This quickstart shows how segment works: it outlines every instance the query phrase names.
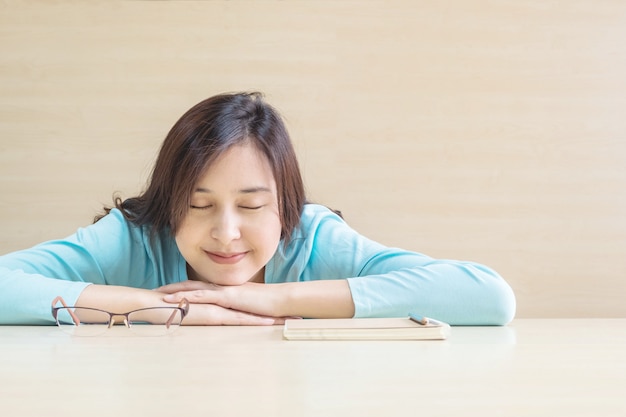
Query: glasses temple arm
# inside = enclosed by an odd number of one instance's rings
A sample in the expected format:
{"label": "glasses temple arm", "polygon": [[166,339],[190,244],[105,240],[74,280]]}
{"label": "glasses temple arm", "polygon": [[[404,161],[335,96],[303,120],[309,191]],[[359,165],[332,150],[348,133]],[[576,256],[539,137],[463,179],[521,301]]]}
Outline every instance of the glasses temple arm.
{"label": "glasses temple arm", "polygon": [[[177,307],[181,312],[181,323],[188,311],[189,307],[189,303],[187,299],[183,298],[180,302]],[[166,327],[169,328],[174,319],[175,319],[177,311],[175,309],[170,316],[166,323]]]}
{"label": "glasses temple arm", "polygon": [[[57,296],[52,302],[52,307],[53,311],[55,310],[55,306],[59,301],[67,310],[67,311],[76,325],[80,325],[80,319],[74,313],[71,309],[72,308],[68,307],[64,300],[61,296]],[[55,319],[59,320],[58,319],[55,313]]]}

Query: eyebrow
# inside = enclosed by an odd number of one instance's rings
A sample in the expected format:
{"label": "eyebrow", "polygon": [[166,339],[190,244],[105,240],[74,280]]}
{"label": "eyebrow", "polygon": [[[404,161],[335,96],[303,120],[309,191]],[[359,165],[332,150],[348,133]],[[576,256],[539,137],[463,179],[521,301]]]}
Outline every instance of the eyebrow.
{"label": "eyebrow", "polygon": [[[254,186],[256,187],[251,187],[238,190],[239,193],[244,194],[249,194],[261,192],[267,192],[271,193],[272,191],[270,188],[262,186]],[[207,193],[211,193],[214,192],[210,189],[199,187],[194,190],[194,192]]]}

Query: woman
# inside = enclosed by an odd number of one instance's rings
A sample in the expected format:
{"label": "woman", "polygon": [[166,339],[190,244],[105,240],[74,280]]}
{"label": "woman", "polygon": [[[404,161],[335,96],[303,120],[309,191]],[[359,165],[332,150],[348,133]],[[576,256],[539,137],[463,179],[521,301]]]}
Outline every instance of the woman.
{"label": "woman", "polygon": [[164,141],[145,193],[117,203],[92,225],[77,231],[74,235],[0,257],[0,324],[43,324],[53,322],[49,303],[59,295],[70,305],[122,312],[148,307],[176,305],[183,297],[192,303],[184,324],[229,324],[258,325],[283,323],[285,317],[401,317],[413,312],[456,324],[491,325],[507,324],[515,314],[515,298],[509,285],[491,269],[475,263],[433,259],[418,253],[385,247],[356,233],[336,213],[322,206],[306,203],[304,189],[294,149],[281,117],[257,92],[213,96],[190,109],[175,124]]}

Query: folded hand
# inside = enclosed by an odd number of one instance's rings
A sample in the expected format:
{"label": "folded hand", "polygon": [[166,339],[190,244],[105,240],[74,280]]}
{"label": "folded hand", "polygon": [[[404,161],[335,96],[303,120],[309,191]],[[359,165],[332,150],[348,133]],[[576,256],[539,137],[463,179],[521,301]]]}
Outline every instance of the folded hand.
{"label": "folded hand", "polygon": [[268,299],[269,292],[265,291],[266,284],[247,283],[240,286],[222,286],[205,282],[188,280],[183,282],[166,285],[155,290],[168,294],[162,299],[169,303],[178,303],[182,298],[186,298],[191,304],[189,315],[185,320],[184,324],[215,325],[275,325],[284,323],[284,317],[272,317]]}

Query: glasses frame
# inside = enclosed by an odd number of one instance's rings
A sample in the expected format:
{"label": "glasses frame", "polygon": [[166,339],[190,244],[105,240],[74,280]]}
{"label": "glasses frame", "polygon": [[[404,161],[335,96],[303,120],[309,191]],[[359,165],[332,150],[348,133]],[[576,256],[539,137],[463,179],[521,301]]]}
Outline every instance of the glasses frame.
{"label": "glasses frame", "polygon": [[[51,307],[51,312],[56,324],[60,326],[58,318],[58,310],[65,309],[71,317],[75,325],[80,325],[81,321],[75,313],[71,309],[77,308],[101,312],[109,315],[109,319],[107,325],[107,329],[110,329],[116,322],[115,317],[124,317],[123,323],[127,328],[131,328],[131,324],[129,321],[129,315],[140,311],[162,309],[172,309],[179,310],[173,312],[165,323],[166,328],[169,328],[176,317],[176,313],[180,312],[181,316],[180,325],[188,313],[190,305],[189,301],[185,298],[182,299],[176,307],[150,307],[138,309],[122,313],[114,313],[101,309],[86,307],[68,306],[61,296],[57,296],[52,302]],[[63,307],[57,307],[56,304],[60,302]]]}

